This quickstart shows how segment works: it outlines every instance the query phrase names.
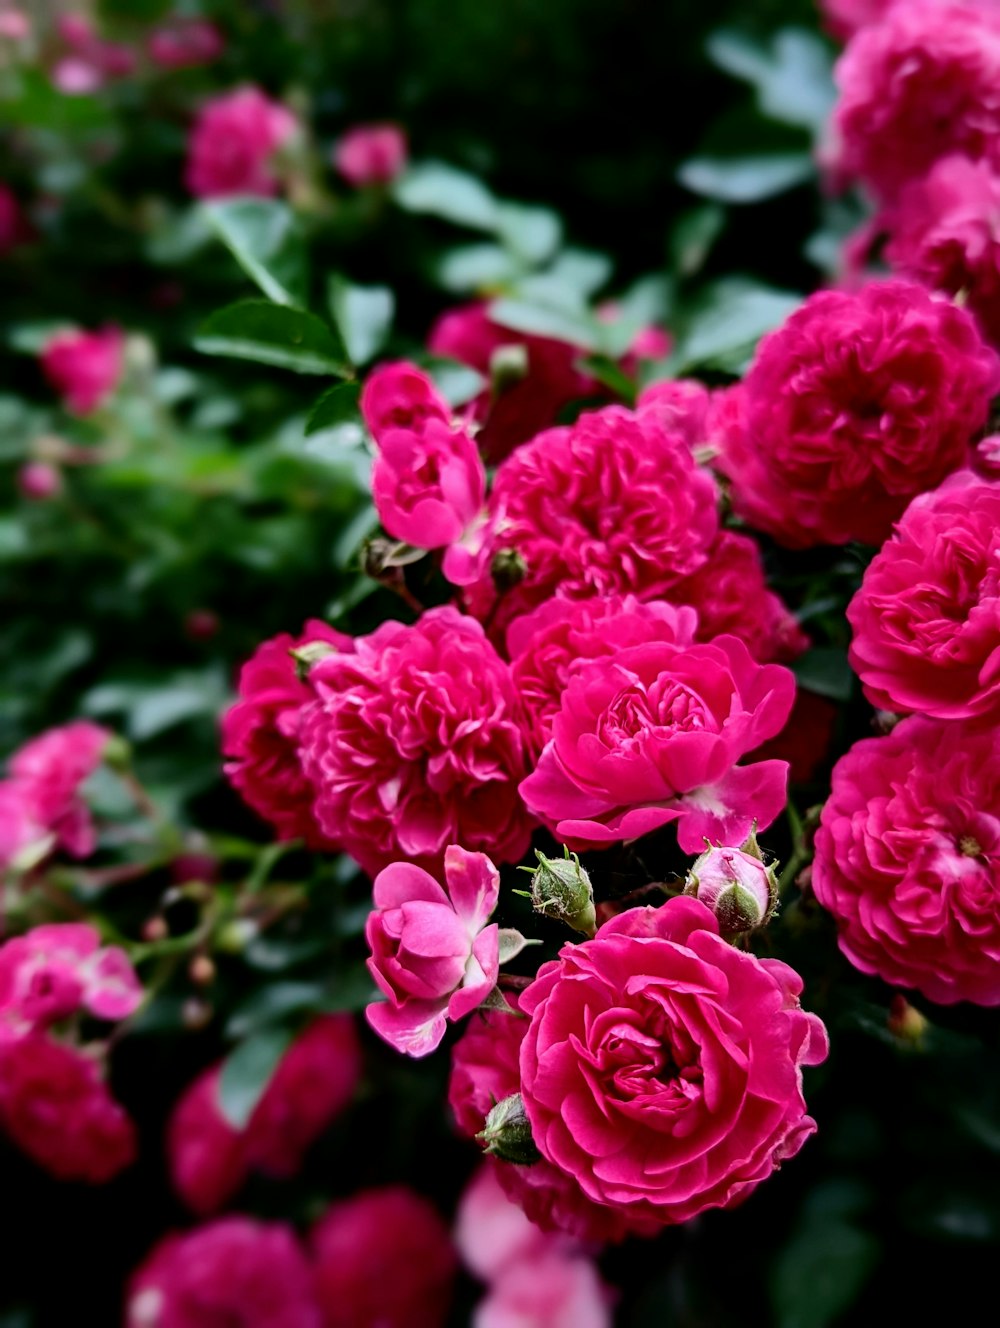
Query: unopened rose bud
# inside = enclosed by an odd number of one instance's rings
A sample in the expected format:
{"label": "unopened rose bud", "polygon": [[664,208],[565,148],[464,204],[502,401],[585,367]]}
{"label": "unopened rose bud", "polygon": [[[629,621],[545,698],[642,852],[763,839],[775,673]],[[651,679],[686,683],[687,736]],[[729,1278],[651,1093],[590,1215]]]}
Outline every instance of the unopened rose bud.
{"label": "unopened rose bud", "polygon": [[890,1032],[903,1042],[919,1047],[929,1026],[927,1019],[900,994],[892,999],[887,1023]]}
{"label": "unopened rose bud", "polygon": [[195,641],[206,641],[211,639],[219,632],[219,619],[216,613],[209,609],[202,608],[193,610],[186,617],[184,623],[184,630],[187,637]]}
{"label": "unopened rose bud", "polygon": [[319,641],[313,641],[292,649],[289,652],[295,662],[297,674],[301,680],[305,680],[312,666],[327,656],[336,652],[336,648],[327,642]]}
{"label": "unopened rose bud", "polygon": [[22,465],[17,474],[17,485],[22,496],[31,501],[45,501],[56,496],[61,492],[63,485],[61,473],[56,467],[44,461],[32,461]]}
{"label": "unopened rose bud", "polygon": [[484,1143],[484,1151],[504,1161],[522,1165],[530,1165],[540,1160],[541,1156],[533,1140],[530,1123],[525,1112],[521,1094],[515,1093],[499,1101],[488,1114],[483,1131],[477,1137]]}
{"label": "unopened rose bud", "polygon": [[502,594],[516,587],[526,577],[527,565],[522,555],[515,549],[501,549],[493,556],[490,566],[490,574],[497,592]]}
{"label": "unopened rose bud", "polygon": [[258,937],[260,929],[255,920],[248,918],[240,918],[229,921],[216,935],[216,948],[226,953],[238,954],[243,952],[250,943]]}
{"label": "unopened rose bud", "polygon": [[685,893],[694,896],[712,910],[718,920],[721,934],[728,938],[750,931],[763,925],[773,913],[777,897],[777,881],[773,868],[766,865],[758,855],[756,840],[752,837],[743,848],[721,847],[710,848],[698,858],[690,870],[685,885]]}
{"label": "unopened rose bud", "polygon": [[213,961],[208,955],[200,954],[193,957],[189,965],[188,975],[192,983],[198,986],[209,986],[214,982],[216,975],[216,967]]}
{"label": "unopened rose bud", "polygon": [[161,915],[156,915],[146,920],[141,929],[142,939],[148,943],[157,943],[167,938],[169,934],[169,929],[166,921]]}
{"label": "unopened rose bud", "polygon": [[541,851],[535,850],[539,866],[532,871],[530,896],[536,911],[552,919],[563,922],[575,930],[589,937],[594,936],[596,929],[596,917],[592,886],[588,873],[582,867],[577,855],[564,848],[564,857],[560,859],[548,859]]}
{"label": "unopened rose bud", "polygon": [[491,355],[489,366],[491,384],[494,395],[498,396],[527,377],[529,369],[528,355],[526,346],[517,344],[499,346]]}

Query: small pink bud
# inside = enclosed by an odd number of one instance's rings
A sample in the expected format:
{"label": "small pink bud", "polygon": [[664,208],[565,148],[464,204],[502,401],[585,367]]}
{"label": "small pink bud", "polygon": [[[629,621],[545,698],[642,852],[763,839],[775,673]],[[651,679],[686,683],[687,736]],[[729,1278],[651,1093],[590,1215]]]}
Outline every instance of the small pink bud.
{"label": "small pink bud", "polygon": [[24,498],[34,501],[45,501],[58,495],[62,488],[62,476],[57,468],[45,462],[33,461],[23,465],[17,473],[17,487]]}
{"label": "small pink bud", "polygon": [[187,615],[184,625],[185,634],[193,641],[207,641],[216,635],[219,629],[219,618],[212,610],[202,608],[193,610]]}
{"label": "small pink bud", "polygon": [[687,878],[685,893],[692,895],[711,909],[718,920],[723,935],[732,936],[755,929],[765,923],[773,911],[776,900],[777,884],[773,868],[768,867],[752,850],[746,852],[750,841],[743,849],[730,847],[711,847],[696,860]]}

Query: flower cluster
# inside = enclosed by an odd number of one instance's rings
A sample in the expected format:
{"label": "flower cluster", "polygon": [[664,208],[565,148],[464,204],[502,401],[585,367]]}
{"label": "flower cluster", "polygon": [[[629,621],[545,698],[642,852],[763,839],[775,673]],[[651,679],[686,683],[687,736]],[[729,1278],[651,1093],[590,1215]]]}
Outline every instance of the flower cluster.
{"label": "flower cluster", "polygon": [[296,133],[297,123],[292,112],[256,87],[245,86],[213,99],[202,108],[191,134],[185,178],[188,189],[197,197],[210,199],[245,194],[270,196],[278,190],[278,180],[273,168],[273,156]]}
{"label": "flower cluster", "polygon": [[102,947],[99,934],[90,924],[42,925],[0,947],[0,1129],[35,1162],[60,1179],[101,1183],[132,1162],[136,1147],[133,1123],[110,1093],[105,1080],[106,1055],[103,1043],[79,1046],[71,1031],[75,1016],[84,1012],[104,1022],[116,1022],[132,1016],[143,1000],[143,991],[126,954],[116,947]]}

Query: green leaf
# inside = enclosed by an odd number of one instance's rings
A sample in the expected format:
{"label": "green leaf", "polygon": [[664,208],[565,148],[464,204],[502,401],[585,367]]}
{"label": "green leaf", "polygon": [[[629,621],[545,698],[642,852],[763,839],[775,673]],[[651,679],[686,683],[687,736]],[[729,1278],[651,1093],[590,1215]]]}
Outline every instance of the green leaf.
{"label": "green leaf", "polygon": [[[266,1028],[286,1020],[289,1016],[319,1010],[328,991],[324,981],[273,981],[255,991],[235,1008],[226,1024],[226,1036],[235,1039],[244,1039],[256,1035]],[[253,966],[277,972],[278,966],[272,963],[255,961]]]}
{"label": "green leaf", "polygon": [[678,376],[702,366],[734,373],[742,372],[761,336],[783,322],[802,302],[802,296],[742,278],[724,278],[703,290],[697,309],[686,320],[679,342],[668,362],[670,375]]}
{"label": "green leaf", "polygon": [[845,1222],[833,1219],[801,1224],[795,1236],[779,1255],[772,1270],[770,1289],[776,1328],[826,1328],[852,1305],[877,1264],[880,1254],[878,1241],[871,1235]]}
{"label": "green leaf", "polygon": [[527,947],[541,944],[541,939],[524,937],[517,929],[505,928],[500,928],[498,932],[499,962],[502,966],[516,957]]}
{"label": "green leaf", "polygon": [[236,198],[201,205],[206,222],[228,248],[242,268],[270,300],[282,305],[304,307],[306,287],[306,256],[295,213],[284,203],[274,199],[252,198]]}
{"label": "green leaf", "polygon": [[517,277],[521,269],[519,263],[509,252],[498,245],[489,243],[458,246],[448,251],[438,262],[436,268],[436,278],[445,289],[458,293],[470,291],[490,291],[506,285]]}
{"label": "green leaf", "polygon": [[672,228],[669,239],[669,250],[673,267],[681,278],[688,278],[700,271],[712,247],[723,231],[726,221],[726,211],[716,203],[706,203],[683,213]]}
{"label": "green leaf", "polygon": [[335,273],[329,278],[328,295],[330,309],[351,361],[354,365],[364,365],[374,358],[384,345],[391,329],[395,308],[395,298],[391,289],[384,286],[365,286],[353,285]]}
{"label": "green leaf", "polygon": [[250,299],[236,303],[214,313],[203,322],[194,340],[195,348],[205,354],[222,355],[249,360],[300,373],[348,376],[349,370],[345,348],[327,325],[314,315],[266,301]]}
{"label": "green leaf", "polygon": [[72,327],[66,320],[45,319],[12,325],[7,332],[7,342],[11,349],[25,354],[36,355],[40,353],[46,342],[54,335]]}
{"label": "green leaf", "polygon": [[430,215],[465,227],[493,232],[499,228],[500,208],[496,199],[478,179],[445,163],[431,161],[413,166],[395,182],[392,193],[397,204],[407,212]]}
{"label": "green leaf", "polygon": [[359,963],[348,968],[339,970],[331,984],[320,1008],[325,1013],[335,1013],[360,1011],[367,1005],[384,999],[364,964]]}
{"label": "green leaf", "polygon": [[608,256],[599,252],[572,248],[567,248],[560,253],[544,275],[553,281],[572,290],[583,304],[610,280],[613,270],[613,263]]}
{"label": "green leaf", "polygon": [[337,427],[347,422],[353,422],[359,420],[359,409],[360,385],[355,380],[336,384],[323,393],[313,406],[303,429],[306,435]]}
{"label": "green leaf", "polygon": [[852,697],[855,685],[855,676],[849,665],[845,651],[835,647],[818,647],[808,651],[793,663],[792,667],[798,681],[803,688],[835,701],[846,702]]}
{"label": "green leaf", "polygon": [[585,314],[574,315],[563,309],[512,299],[501,299],[490,305],[489,314],[493,321],[509,329],[527,334],[553,338],[590,351],[602,351],[604,340],[601,329],[596,320]]}
{"label": "green leaf", "polygon": [[498,210],[497,229],[502,242],[514,256],[527,263],[536,265],[544,263],[553,256],[561,241],[563,232],[562,223],[558,215],[550,209],[503,202]]}
{"label": "green leaf", "polygon": [[614,302],[614,318],[605,325],[602,338],[602,347],[606,355],[616,358],[625,354],[640,331],[652,325],[662,322],[666,316],[668,303],[667,284],[662,276],[652,275],[640,279],[622,296]]}
{"label": "green leaf", "polygon": [[219,1104],[226,1119],[235,1130],[243,1130],[247,1125],[293,1037],[290,1029],[280,1027],[262,1029],[239,1044],[223,1063],[219,1084]]}
{"label": "green leaf", "polygon": [[458,407],[466,404],[480,394],[487,385],[487,381],[482,374],[461,362],[443,357],[422,357],[420,363],[433,380],[439,392],[452,407]]}
{"label": "green leaf", "polygon": [[703,156],[689,159],[680,166],[677,173],[680,183],[693,192],[725,203],[740,204],[755,203],[778,195],[812,178],[817,170],[809,153],[781,152],[757,156],[728,158]]}
{"label": "green leaf", "polygon": [[737,31],[723,30],[713,33],[707,44],[708,57],[723,70],[751,84],[755,91],[759,109],[771,119],[810,130],[817,135],[823,130],[835,99],[831,53],[817,33],[788,27],[775,35],[769,44],[763,45]]}

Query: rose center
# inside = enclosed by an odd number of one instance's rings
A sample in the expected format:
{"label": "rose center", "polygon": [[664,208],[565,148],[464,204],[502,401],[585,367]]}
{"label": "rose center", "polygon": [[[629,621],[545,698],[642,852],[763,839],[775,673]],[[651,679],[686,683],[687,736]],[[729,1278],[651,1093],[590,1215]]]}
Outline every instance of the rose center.
{"label": "rose center", "polygon": [[978,841],[970,834],[963,834],[958,841],[959,852],[964,856],[972,858],[978,857],[982,855],[982,848]]}

